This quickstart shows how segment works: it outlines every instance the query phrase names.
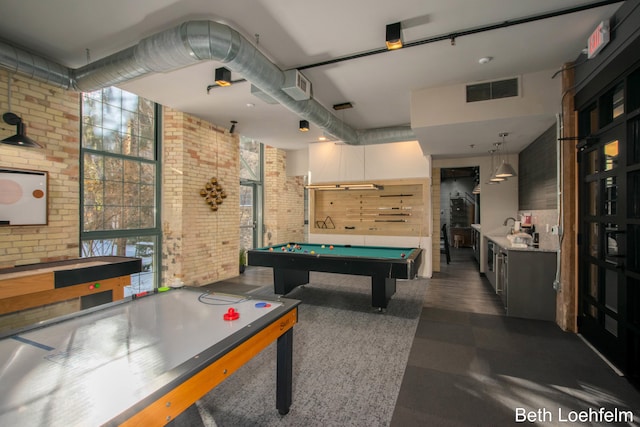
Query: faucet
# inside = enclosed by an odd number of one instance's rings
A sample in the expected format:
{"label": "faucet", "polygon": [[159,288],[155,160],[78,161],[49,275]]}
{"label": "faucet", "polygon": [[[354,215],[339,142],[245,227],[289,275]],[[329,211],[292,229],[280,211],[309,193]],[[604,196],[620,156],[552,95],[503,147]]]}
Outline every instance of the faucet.
{"label": "faucet", "polygon": [[515,218],[511,217],[507,217],[502,225],[507,226],[509,220],[513,220],[515,224]]}

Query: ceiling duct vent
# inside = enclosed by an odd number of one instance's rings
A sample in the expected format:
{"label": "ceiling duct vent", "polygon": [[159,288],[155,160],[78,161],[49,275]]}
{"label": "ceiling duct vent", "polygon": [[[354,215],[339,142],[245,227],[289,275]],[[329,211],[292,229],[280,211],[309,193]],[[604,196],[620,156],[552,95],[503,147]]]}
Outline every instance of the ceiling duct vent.
{"label": "ceiling duct vent", "polygon": [[304,77],[297,69],[284,71],[285,77],[285,81],[282,90],[297,101],[309,100],[311,96],[311,82]]}
{"label": "ceiling duct vent", "polygon": [[519,96],[519,89],[518,78],[512,78],[510,79],[500,80],[468,85],[466,87],[466,101],[467,103]]}

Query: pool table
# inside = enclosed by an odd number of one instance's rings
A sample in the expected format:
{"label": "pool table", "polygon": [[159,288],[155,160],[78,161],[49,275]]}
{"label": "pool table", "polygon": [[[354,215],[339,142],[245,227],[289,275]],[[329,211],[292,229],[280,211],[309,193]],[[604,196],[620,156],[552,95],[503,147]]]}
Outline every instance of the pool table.
{"label": "pool table", "polygon": [[273,267],[274,283],[274,293],[281,295],[287,294],[296,287],[309,282],[309,272],[312,271],[371,276],[372,306],[383,312],[396,290],[396,279],[415,279],[421,263],[422,253],[421,248],[318,244],[288,242],[288,243],[269,246],[248,251],[248,265]]}

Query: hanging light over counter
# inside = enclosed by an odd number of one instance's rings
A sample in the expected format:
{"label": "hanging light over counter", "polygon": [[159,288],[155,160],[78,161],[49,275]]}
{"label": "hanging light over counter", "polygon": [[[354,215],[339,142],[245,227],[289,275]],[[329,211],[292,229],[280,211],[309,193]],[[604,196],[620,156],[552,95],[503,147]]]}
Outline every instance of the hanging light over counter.
{"label": "hanging light over counter", "polygon": [[[508,163],[506,159],[503,159],[502,162],[496,171],[495,176],[499,178],[508,178],[517,176],[517,175],[513,167]],[[502,148],[505,153],[505,158],[508,154],[506,148],[506,144],[505,137],[508,136],[508,132],[503,132],[498,135],[502,137]]]}

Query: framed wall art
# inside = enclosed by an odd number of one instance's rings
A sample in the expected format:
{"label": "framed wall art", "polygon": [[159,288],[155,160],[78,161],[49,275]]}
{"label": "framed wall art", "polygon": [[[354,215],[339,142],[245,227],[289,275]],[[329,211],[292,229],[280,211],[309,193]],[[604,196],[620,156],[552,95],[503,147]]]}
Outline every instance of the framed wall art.
{"label": "framed wall art", "polygon": [[46,225],[48,220],[48,172],[40,171],[0,168],[0,226],[29,225]]}

